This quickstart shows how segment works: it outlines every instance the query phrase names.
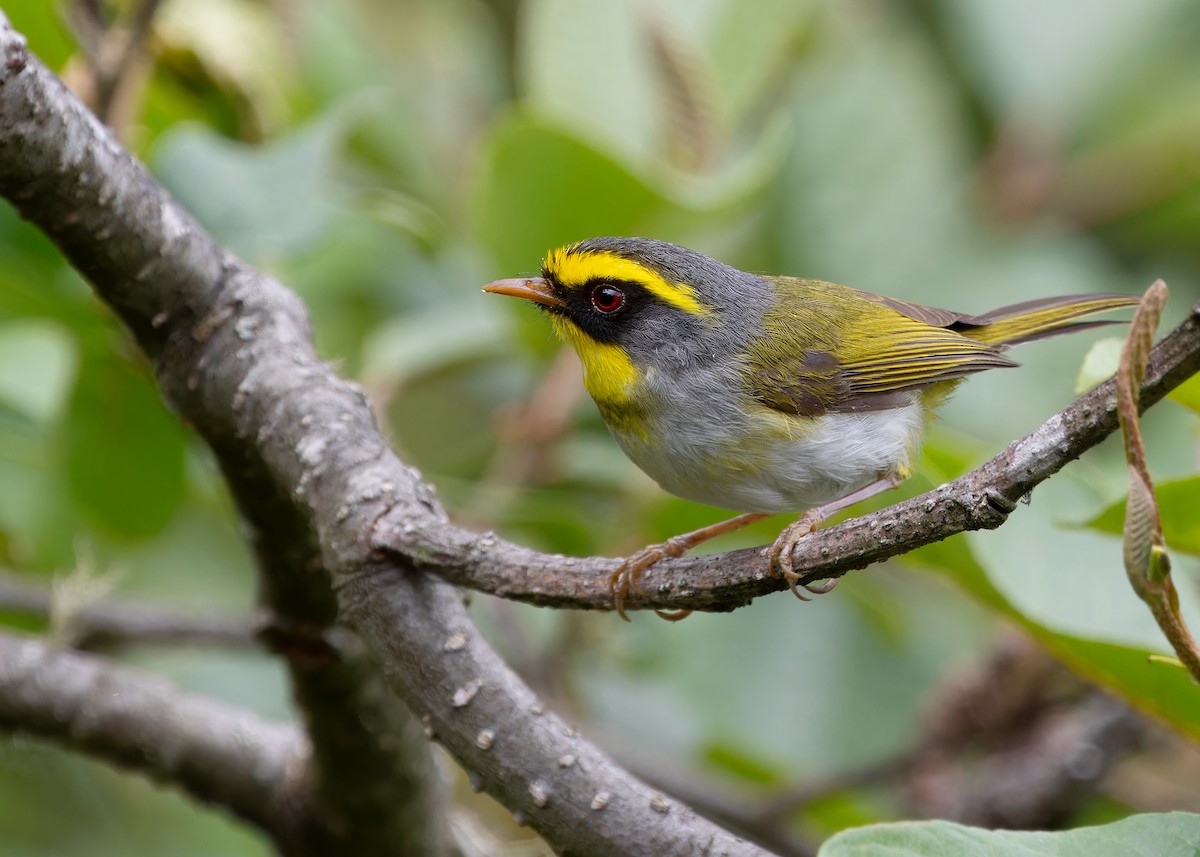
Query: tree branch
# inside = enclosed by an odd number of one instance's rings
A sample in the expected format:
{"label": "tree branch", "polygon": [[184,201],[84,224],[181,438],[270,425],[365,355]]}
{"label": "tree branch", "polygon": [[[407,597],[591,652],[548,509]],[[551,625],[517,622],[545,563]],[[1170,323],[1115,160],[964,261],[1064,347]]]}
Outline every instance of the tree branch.
{"label": "tree branch", "polygon": [[375,755],[388,762],[409,749],[391,719],[382,735],[368,722],[359,741],[353,732],[369,714],[389,711],[360,672],[346,669],[352,700],[334,695],[340,685],[308,675],[348,649],[337,629],[325,630],[335,615],[331,576],[344,619],[371,650],[358,664],[376,662],[392,688],[471,774],[474,781],[543,835],[560,854],[577,855],[656,854],[762,855],[760,851],[635,780],[545,707],[478,634],[456,591],[375,550],[370,536],[379,517],[408,509],[410,526],[443,529],[449,526],[429,487],[395,457],[378,434],[361,391],[336,377],[314,352],[304,311],[295,295],[221,250],[25,49],[23,40],[6,25],[0,28],[0,191],[52,238],[124,320],[155,363],[165,395],[211,444],[254,535],[268,601],[287,621],[281,628],[302,705],[309,718],[318,772],[335,770],[337,741],[325,733],[343,720],[352,753],[344,760],[357,779],[335,779],[344,795],[327,786],[318,795],[354,821],[355,798],[392,797],[392,817],[379,817],[387,801],[377,800],[358,818],[396,839],[405,833],[391,826],[396,815],[415,825],[412,796],[396,799],[392,765],[372,765],[365,738],[376,735]]}
{"label": "tree branch", "polygon": [[135,7],[118,16],[114,11],[111,21],[94,0],[76,0],[63,8],[62,16],[83,48],[88,64],[79,80],[80,88],[86,92],[85,97],[98,117],[115,129],[123,127],[130,111],[129,89],[143,60],[152,22],[161,4],[161,0],[139,0]]}
{"label": "tree branch", "polygon": [[[279,479],[259,453],[256,429],[235,424],[238,411],[261,418],[275,403],[302,389],[311,373],[329,374],[312,353],[303,307],[293,294],[249,269],[217,245],[120,146],[104,126],[26,48],[25,41],[0,13],[0,192],[53,239],[131,329],[144,351],[154,360],[166,395],[192,420],[211,445],[252,532],[268,619],[263,636],[287,661],[296,700],[312,741],[316,799],[334,851],[359,854],[441,853],[448,841],[443,790],[420,730],[403,704],[385,688],[374,660],[353,635],[333,628],[337,606],[309,507],[296,500],[305,492],[294,471]],[[239,310],[242,301],[266,300],[265,314],[280,322],[288,338],[268,342],[290,364],[291,376],[264,378],[273,393],[255,401],[243,380],[256,367],[255,320]]]}
{"label": "tree branch", "polygon": [[1146,723],[1124,705],[1104,695],[1069,673],[1030,638],[1019,632],[1005,633],[982,662],[947,677],[928,704],[924,733],[905,765],[906,802],[919,816],[952,820],[977,826],[1022,829],[1056,829],[1095,794],[1108,771],[1140,743],[1146,731]]}
{"label": "tree branch", "polygon": [[164,680],[84,654],[54,650],[37,641],[0,633],[0,729],[37,735],[180,788],[198,800],[223,807],[271,835],[287,854],[318,854],[305,840],[315,831],[307,740],[291,725],[266,722],[255,715],[183,691]]}

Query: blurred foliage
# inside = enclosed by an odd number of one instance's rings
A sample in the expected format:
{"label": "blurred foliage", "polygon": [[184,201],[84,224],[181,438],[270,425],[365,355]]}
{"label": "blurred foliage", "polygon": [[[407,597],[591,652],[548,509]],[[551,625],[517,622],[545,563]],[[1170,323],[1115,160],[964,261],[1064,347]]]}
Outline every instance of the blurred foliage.
{"label": "blurred foliage", "polygon": [[[1174,291],[1165,327],[1200,295],[1200,0],[986,4],[964,0],[630,0],[596,5],[554,0],[170,0],[163,5],[114,123],[121,138],[222,242],[295,288],[310,306],[320,351],[368,387],[398,450],[433,482],[457,520],[568,555],[620,554],[722,514],[665,496],[616,451],[570,365],[551,372],[559,349],[537,313],[478,293],[487,280],[536,270],[547,248],[594,234],[647,234],[692,246],[746,269],[810,275],[965,311],[1070,291],[1139,291],[1162,275]],[[752,794],[901,754],[919,738],[930,692],[981,657],[1000,622],[1016,622],[1080,673],[1196,738],[1200,695],[1179,671],[1144,659],[1166,645],[1125,581],[1115,530],[1125,472],[1118,445],[1107,444],[1049,482],[999,531],[961,537],[845,580],[834,594],[806,607],[776,596],[728,616],[697,616],[675,627],[638,615],[633,625],[476,599],[479,621],[521,670],[591,732],[636,759],[647,747]],[[120,574],[119,590],[214,611],[249,611],[254,577],[229,501],[203,445],[156,400],[148,368],[119,326],[42,236],[3,207],[0,221],[0,563],[29,578],[69,574],[85,561]],[[264,854],[256,837],[138,782],[42,748],[11,740],[0,747],[0,838],[9,853]],[[1089,342],[1083,336],[1022,348],[1025,369],[973,378],[946,407],[908,496],[968,470],[1069,402]],[[1197,392],[1184,390],[1145,419],[1151,466],[1161,480],[1169,543],[1195,554]],[[185,684],[277,716],[288,709],[281,673],[269,658],[184,652],[137,657]],[[87,93],[92,64],[69,0],[12,0],[4,10],[46,63]],[[804,815],[808,832],[904,816],[901,799],[850,789]],[[1181,554],[1175,564],[1188,615],[1195,617],[1195,561]],[[713,549],[770,541],[783,521],[775,519]],[[113,3],[118,25],[134,2]]]}
{"label": "blurred foliage", "polygon": [[[1200,556],[1200,521],[1197,517],[1194,502],[1200,495],[1200,475],[1157,484],[1155,492],[1160,507],[1162,522],[1168,542],[1176,550]],[[1106,508],[1090,522],[1089,526],[1104,532],[1119,534],[1122,530],[1125,514],[1125,501],[1121,500]]]}
{"label": "blurred foliage", "polygon": [[[894,857],[927,857],[934,854],[953,854],[957,857],[1002,857],[1008,855],[1027,857],[1123,857],[1132,853],[1152,853],[1161,857],[1193,857],[1200,828],[1195,815],[1172,813],[1146,816],[1057,835],[1034,832],[995,831],[986,832],[945,822],[906,823],[874,826],[868,829],[849,831],[832,839],[821,848],[818,857],[849,857],[885,853]],[[945,850],[950,842],[953,850]]]}

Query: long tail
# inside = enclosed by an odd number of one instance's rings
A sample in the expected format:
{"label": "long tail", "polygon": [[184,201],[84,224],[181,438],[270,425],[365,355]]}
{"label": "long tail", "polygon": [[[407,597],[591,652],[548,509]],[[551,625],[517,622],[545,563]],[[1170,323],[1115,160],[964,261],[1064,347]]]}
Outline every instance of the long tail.
{"label": "long tail", "polygon": [[952,326],[965,336],[992,345],[1006,347],[1035,340],[1121,322],[1117,321],[1104,321],[1078,322],[1077,319],[1108,311],[1138,305],[1139,297],[1115,294],[1094,294],[1055,297],[1028,301],[1004,307],[962,321]]}

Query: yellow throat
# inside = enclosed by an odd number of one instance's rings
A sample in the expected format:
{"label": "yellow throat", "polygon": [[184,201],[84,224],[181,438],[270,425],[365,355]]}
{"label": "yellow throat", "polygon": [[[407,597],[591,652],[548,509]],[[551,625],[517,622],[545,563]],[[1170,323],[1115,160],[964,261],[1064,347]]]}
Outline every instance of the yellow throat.
{"label": "yellow throat", "polygon": [[[700,302],[694,289],[686,283],[669,281],[659,273],[636,262],[609,252],[579,252],[577,243],[548,252],[542,266],[542,275],[569,289],[580,289],[597,280],[623,281],[636,283],[664,302],[696,316],[709,317],[711,311]],[[596,342],[565,315],[551,315],[551,324],[556,334],[575,349],[583,365],[585,388],[597,404],[606,409],[620,408],[630,402],[633,390],[641,376],[624,349],[614,344]]]}

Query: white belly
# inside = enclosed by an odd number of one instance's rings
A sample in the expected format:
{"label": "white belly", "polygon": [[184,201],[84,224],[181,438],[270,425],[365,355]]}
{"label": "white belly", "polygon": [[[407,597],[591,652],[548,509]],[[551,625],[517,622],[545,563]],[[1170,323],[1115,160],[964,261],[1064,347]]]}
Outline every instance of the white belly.
{"label": "white belly", "polygon": [[[694,501],[745,512],[796,512],[828,503],[887,474],[906,475],[921,443],[925,419],[922,406],[915,403],[900,408],[854,413],[838,413],[802,420],[766,409],[754,414],[707,415],[671,427],[661,435],[670,439],[667,450],[650,448],[641,440],[616,433],[618,440],[630,458],[668,492]],[[739,431],[729,432],[730,417]]]}

